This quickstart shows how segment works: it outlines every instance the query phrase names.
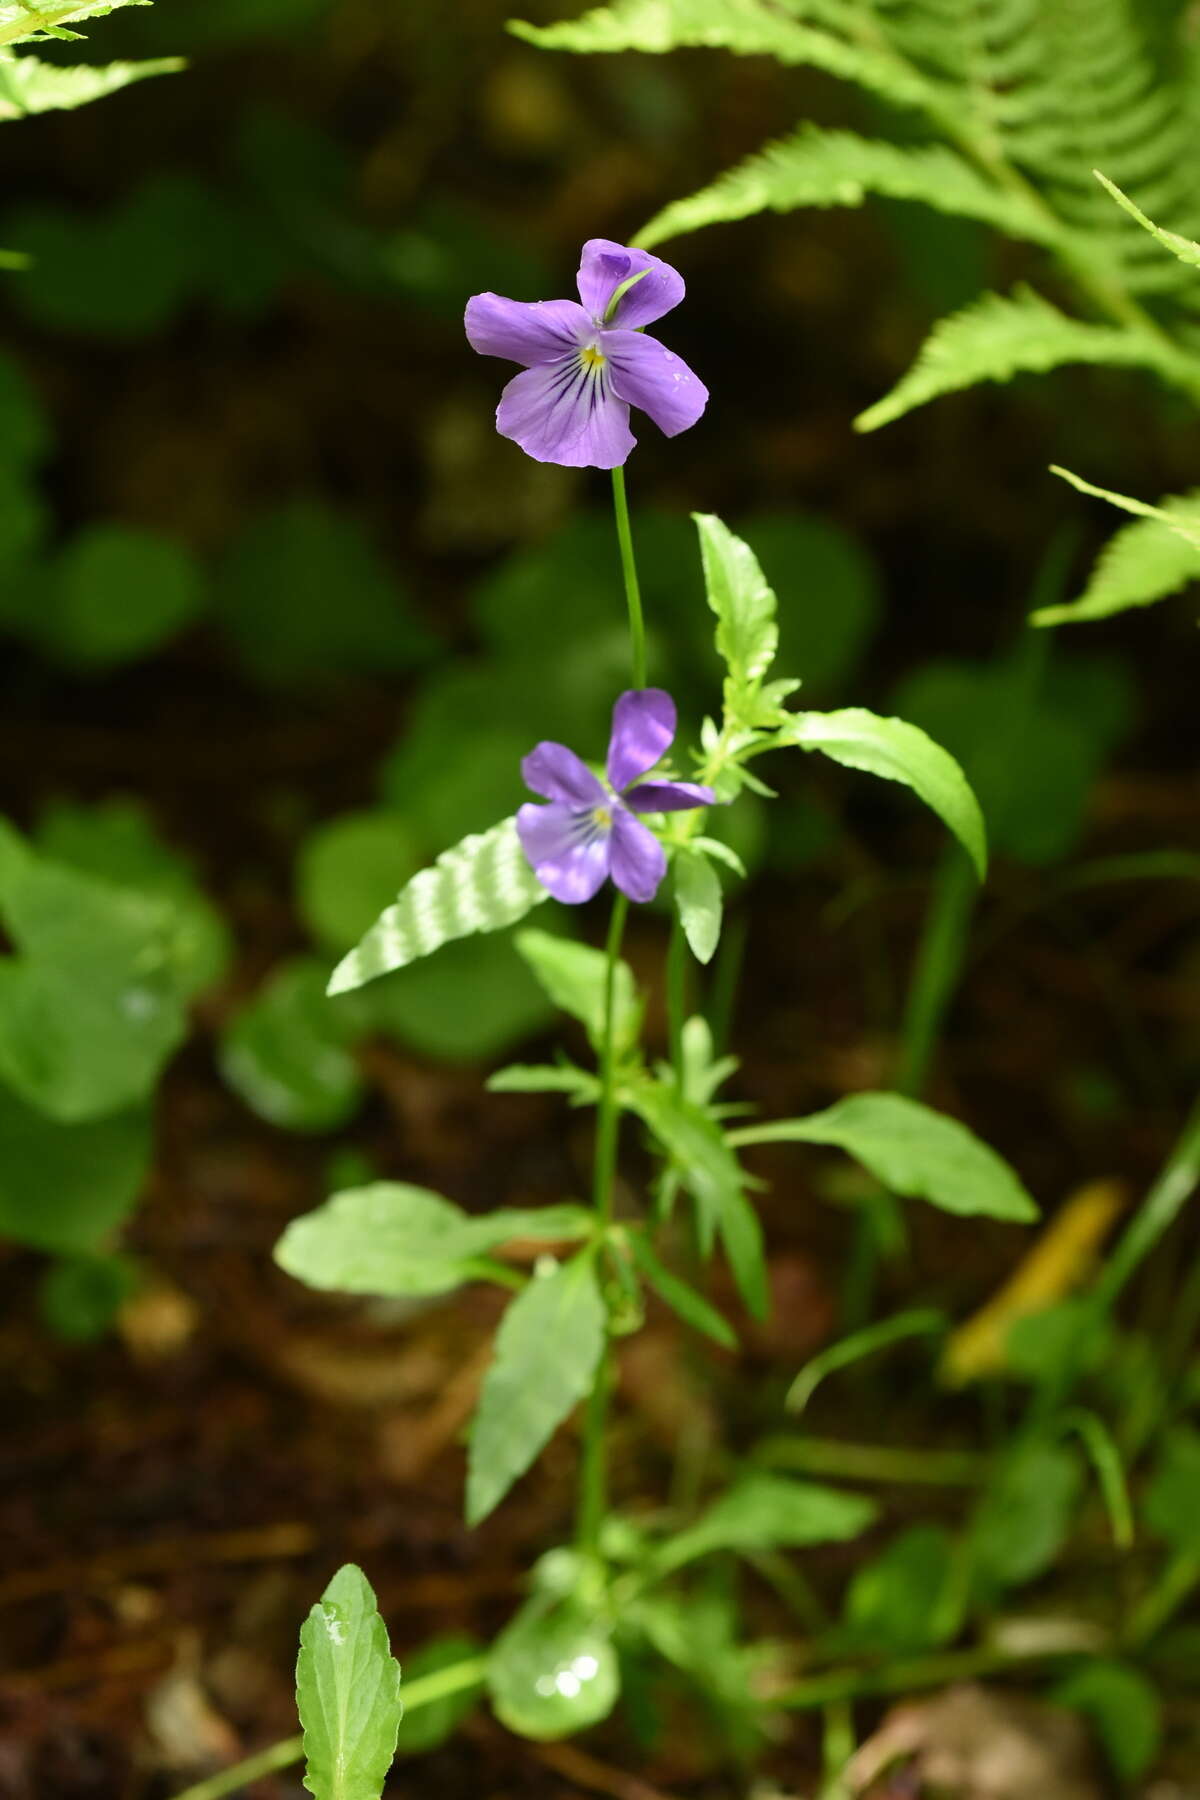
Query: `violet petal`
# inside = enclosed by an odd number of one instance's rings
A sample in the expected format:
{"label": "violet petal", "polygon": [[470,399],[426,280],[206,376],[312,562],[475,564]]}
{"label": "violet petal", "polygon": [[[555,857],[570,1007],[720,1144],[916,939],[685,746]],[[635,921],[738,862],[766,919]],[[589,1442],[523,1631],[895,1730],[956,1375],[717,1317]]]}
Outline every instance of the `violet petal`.
{"label": "violet petal", "polygon": [[674,436],[694,425],[703,413],[709,397],[708,390],[682,359],[653,338],[628,329],[611,329],[601,332],[601,347],[611,366],[611,387],[616,396],[645,412],[667,436]]}
{"label": "violet petal", "polygon": [[609,873],[613,834],[591,827],[588,818],[575,809],[556,803],[544,806],[526,802],[516,813],[516,827],[522,848],[540,883],[560,902],[579,905],[593,897]]}
{"label": "violet petal", "polygon": [[610,864],[613,883],[634,902],[643,903],[653,898],[666,872],[666,856],[659,839],[620,805],[615,811],[610,846]]}
{"label": "violet petal", "polygon": [[640,784],[628,790],[624,795],[625,802],[633,811],[641,813],[664,813],[696,809],[716,804],[716,795],[711,788],[697,784],[667,781]]}
{"label": "violet petal", "polygon": [[591,239],[584,245],[577,280],[580,301],[595,321],[603,321],[614,292],[630,276],[649,270],[621,297],[612,324],[627,328],[641,327],[658,319],[681,302],[685,293],[685,284],[681,275],[667,263],[645,251],[602,239]]}
{"label": "violet petal", "polygon": [[607,775],[614,789],[621,790],[656,764],[670,746],[675,736],[677,716],[674,702],[665,691],[655,688],[628,690],[618,698],[613,711],[612,728],[607,761]]}
{"label": "violet petal", "polygon": [[496,416],[497,430],[517,443],[533,459],[562,466],[611,469],[624,463],[637,442],[629,428],[629,407],[611,392],[606,364],[586,365],[576,350],[567,355],[517,374],[505,387]]}
{"label": "violet petal", "polygon": [[550,800],[575,808],[586,809],[605,803],[607,796],[602,783],[572,750],[556,742],[542,740],[521,762],[522,779],[532,791]]}
{"label": "violet petal", "polygon": [[591,335],[593,328],[584,309],[572,300],[559,300],[521,303],[487,292],[473,296],[467,304],[464,323],[469,343],[476,352],[517,362],[527,367],[541,365],[571,351]]}

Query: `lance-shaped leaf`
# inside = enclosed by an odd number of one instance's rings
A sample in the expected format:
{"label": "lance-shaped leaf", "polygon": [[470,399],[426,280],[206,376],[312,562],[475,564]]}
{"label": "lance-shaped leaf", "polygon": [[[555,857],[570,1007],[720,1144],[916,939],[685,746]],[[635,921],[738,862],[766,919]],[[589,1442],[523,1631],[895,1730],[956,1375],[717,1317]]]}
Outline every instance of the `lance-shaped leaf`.
{"label": "lance-shaped leaf", "polygon": [[700,963],[707,964],[715,952],[720,936],[723,913],[723,894],[719,877],[707,856],[692,847],[682,846],[676,850],[673,861],[675,902],[681,925],[693,954]]}
{"label": "lance-shaped leaf", "polygon": [[4,0],[0,5],[0,46],[43,38],[72,38],[79,35],[73,27],[110,14],[127,6],[148,5],[153,0]]}
{"label": "lance-shaped leaf", "polygon": [[338,1571],[302,1626],[296,1674],[297,1706],[302,1726],[306,1772],[303,1783],[316,1800],[379,1800],[394,1756],[402,1709],[400,1667],[390,1653],[387,1633],[372,1589],[359,1567],[348,1563]]}
{"label": "lance-shaped leaf", "polygon": [[956,759],[916,726],[857,707],[828,713],[798,713],[789,718],[772,740],[773,745],[818,750],[842,765],[902,783],[912,789],[941,819],[962,844],[982,878],[986,871],[986,831],[980,807]]}
{"label": "lance-shaped leaf", "polygon": [[635,243],[648,247],[714,223],[741,219],[764,211],[786,212],[804,207],[859,207],[869,194],[923,203],[947,213],[982,221],[1014,236],[1057,244],[1064,236],[1063,228],[1047,211],[985,178],[957,153],[940,145],[900,146],[842,131],[826,131],[808,123],[791,136],[767,146],[694,195],[666,206],[637,236]]}
{"label": "lance-shaped leaf", "polygon": [[631,1252],[647,1283],[658,1295],[684,1322],[726,1348],[737,1348],[737,1338],[729,1324],[711,1303],[659,1261],[642,1231],[634,1231],[629,1238]]}
{"label": "lance-shaped leaf", "polygon": [[509,1305],[496,1335],[494,1356],[485,1377],[469,1437],[466,1517],[472,1527],[482,1522],[529,1467],[576,1404],[590,1391],[606,1347],[607,1316],[591,1257],[584,1256],[536,1275]]}
{"label": "lance-shaped leaf", "polygon": [[[774,658],[778,641],[777,600],[751,548],[713,515],[695,514],[708,602],[717,619],[716,646],[728,672],[727,689],[730,703],[741,718]],[[752,715],[746,722],[755,723]]]}
{"label": "lance-shaped leaf", "polygon": [[[513,942],[554,1004],[584,1024],[593,1045],[598,1048],[604,1036],[607,988],[607,958],[601,950],[530,927],[517,933]],[[618,1054],[624,1054],[636,1042],[640,1026],[641,1006],[636,993],[632,972],[624,960],[618,960],[614,974],[614,1042]]]}
{"label": "lance-shaped leaf", "polygon": [[408,882],[393,905],[387,908],[359,943],[337,966],[328,985],[330,994],[345,992],[434,952],[444,944],[470,934],[494,931],[514,922],[548,898],[523,853],[512,818],[484,833],[468,836]]}
{"label": "lance-shaped leaf", "polygon": [[804,1481],[765,1474],[751,1474],[740,1480],[715,1502],[695,1525],[675,1535],[654,1557],[655,1572],[661,1574],[715,1551],[732,1550],[748,1553],[850,1540],[863,1532],[877,1516],[877,1507],[867,1498]]}
{"label": "lance-shaped leaf", "polygon": [[913,1100],[892,1093],[868,1092],[849,1096],[827,1109],[807,1117],[748,1127],[729,1134],[735,1144],[802,1142],[838,1146],[852,1155],[892,1191],[908,1197],[923,1198],[947,1212],[1025,1223],[1038,1217],[1038,1208],[1011,1167],[963,1124]]}
{"label": "lance-shaped leaf", "polygon": [[342,1192],[287,1227],[274,1252],[275,1259],[290,1275],[316,1289],[385,1296],[429,1296],[447,1292],[480,1275],[479,1259],[501,1244],[520,1238],[550,1242],[583,1237],[591,1230],[591,1215],[581,1207],[567,1205],[536,1209],[502,1209],[474,1218],[434,1192],[405,1183],[380,1182]]}
{"label": "lance-shaped leaf", "polygon": [[964,309],[939,321],[921,348],[914,365],[886,397],[862,413],[854,422],[859,430],[871,431],[942,395],[988,381],[1003,382],[1020,373],[1042,373],[1071,363],[1153,368],[1167,379],[1194,385],[1200,375],[1197,364],[1165,340],[1137,327],[1101,325],[1072,319],[1028,288],[1018,288],[1010,297],[987,293]]}
{"label": "lance-shaped leaf", "polygon": [[0,121],[51,111],[72,109],[104,97],[144,78],[176,72],[186,66],[181,58],[166,58],[136,62],[122,61],[98,67],[86,65],[58,65],[44,62],[28,53],[13,57],[0,51]]}

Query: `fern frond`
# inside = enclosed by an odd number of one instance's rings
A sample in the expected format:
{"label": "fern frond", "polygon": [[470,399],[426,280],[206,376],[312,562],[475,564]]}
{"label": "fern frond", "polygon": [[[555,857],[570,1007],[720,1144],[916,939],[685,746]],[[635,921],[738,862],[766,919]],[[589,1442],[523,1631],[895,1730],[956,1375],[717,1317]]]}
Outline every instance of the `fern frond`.
{"label": "fern frond", "polygon": [[[680,48],[724,49],[740,55],[768,55],[787,66],[812,66],[863,87],[897,105],[939,113],[949,97],[939,93],[936,83],[889,52],[886,43],[871,44],[804,21],[800,5],[785,10],[767,0],[613,0],[612,4],[595,8],[579,19],[541,27],[513,19],[507,26],[514,35],[542,48],[594,54],[630,51],[661,55]],[[846,19],[863,17],[861,9],[846,10]],[[821,17],[829,20],[836,15],[822,6]]]}
{"label": "fern frond", "polygon": [[65,66],[47,63],[28,53],[17,56],[0,52],[0,122],[52,110],[72,109],[115,92],[141,79],[177,71],[185,66],[182,58],[167,58],[134,62],[118,62],[99,67],[84,65]]}
{"label": "fern frond", "polygon": [[1200,268],[1200,244],[1155,224],[1118,186],[1099,170],[1093,170],[1093,174],[1118,205],[1148,233],[1182,262],[1192,268]]}
{"label": "fern frond", "polygon": [[767,146],[696,194],[663,208],[639,234],[637,242],[647,247],[714,223],[740,219],[765,210],[783,212],[804,207],[860,206],[868,194],[921,202],[938,210],[988,223],[1011,235],[1053,246],[1064,236],[1050,215],[1020,194],[999,187],[954,151],[936,144],[912,148],[806,125],[792,136]]}
{"label": "fern frond", "polygon": [[870,431],[937,397],[985,381],[1003,382],[1022,372],[1043,372],[1071,363],[1146,367],[1184,385],[1195,384],[1200,366],[1178,352],[1167,341],[1132,327],[1105,326],[1074,320],[1028,288],[1019,288],[1009,297],[988,293],[961,311],[938,322],[923,345],[912,368],[886,397],[860,415],[855,423],[858,430]]}
{"label": "fern frond", "polygon": [[1072,602],[1043,608],[1031,615],[1031,622],[1040,625],[1079,622],[1112,616],[1131,608],[1145,606],[1176,593],[1200,577],[1200,489],[1163,499],[1153,513],[1119,529],[1102,549],[1082,594]]}
{"label": "fern frond", "polygon": [[80,34],[69,28],[110,14],[127,6],[152,4],[152,0],[0,0],[0,46],[49,38],[74,38]]}

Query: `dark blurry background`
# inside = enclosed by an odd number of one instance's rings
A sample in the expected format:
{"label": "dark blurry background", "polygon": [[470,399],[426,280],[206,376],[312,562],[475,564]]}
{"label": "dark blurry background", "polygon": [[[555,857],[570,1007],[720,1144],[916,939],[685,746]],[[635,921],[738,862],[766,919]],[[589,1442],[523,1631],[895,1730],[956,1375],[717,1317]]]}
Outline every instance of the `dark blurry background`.
{"label": "dark blurry background", "polygon": [[[0,277],[5,349],[0,369],[0,808],[26,831],[130,802],[191,868],[226,920],[233,952],[160,1096],[155,1176],[125,1238],[143,1283],[110,1334],[85,1351],[57,1341],[36,1302],[40,1259],[1,1250],[0,1376],[16,1398],[0,1527],[15,1573],[0,1589],[13,1629],[0,1792],[159,1796],[187,1771],[291,1729],[288,1677],[295,1622],[336,1560],[366,1559],[404,1647],[448,1624],[483,1631],[509,1609],[516,1570],[565,1527],[569,1451],[478,1541],[460,1527],[458,1434],[492,1315],[487,1295],[442,1311],[421,1331],[301,1294],[268,1264],[285,1221],[362,1171],[406,1175],[473,1205],[570,1191],[587,1139],[554,1105],[483,1096],[486,1065],[551,1022],[522,974],[485,974],[482,952],[408,987],[357,1058],[352,1106],[303,1093],[276,1117],[251,1064],[219,1047],[282,964],[336,954],[410,869],[520,802],[519,755],[542,734],[596,755],[626,660],[604,477],[535,465],[492,430],[505,365],[475,358],[461,333],[465,299],[485,287],[522,299],[570,294],[583,239],[620,238],[800,117],[865,126],[864,103],[821,75],[716,55],[578,60],[542,55],[504,35],[507,0],[163,0],[90,28],[90,59],[184,53],[191,67],[79,111],[6,124],[0,244],[31,252],[32,269]],[[868,438],[850,422],[902,372],[934,316],[1029,270],[1029,253],[899,204],[727,226],[662,247],[687,276],[688,300],[660,329],[712,389],[704,420],[671,444],[646,425],[630,468],[659,678],[674,686],[692,728],[718,695],[687,511],[716,510],[755,544],[782,600],[781,671],[806,677],[805,701],[906,711],[958,748],[995,804],[1000,856],[935,1084],[1050,1202],[1097,1172],[1146,1179],[1170,1137],[1200,1066],[1192,886],[1176,881],[1068,888],[1071,862],[1196,845],[1195,621],[1190,599],[1035,643],[1021,623],[1034,601],[1071,596],[1114,520],[1048,475],[1051,460],[1149,500],[1193,481],[1197,431],[1181,404],[1138,377],[1084,371],[948,399]],[[757,876],[739,914],[747,955],[732,1032],[747,1098],[795,1112],[884,1076],[939,842],[936,826],[900,797],[806,765],[778,771],[781,804],[729,826]],[[781,1304],[738,1377],[768,1412],[788,1371],[832,1326],[847,1224],[792,1172],[767,1200]],[[1010,1256],[1003,1237],[940,1225],[894,1276],[962,1311],[984,1297]],[[453,1753],[443,1784],[528,1782],[527,1749],[490,1737]],[[646,1351],[626,1395],[666,1455],[660,1371]],[[632,940],[638,969],[655,982],[662,923],[646,914]],[[1041,698],[1017,745],[1003,735],[1031,669]],[[329,831],[349,814],[362,831],[345,863]],[[369,870],[348,899],[344,868]]]}

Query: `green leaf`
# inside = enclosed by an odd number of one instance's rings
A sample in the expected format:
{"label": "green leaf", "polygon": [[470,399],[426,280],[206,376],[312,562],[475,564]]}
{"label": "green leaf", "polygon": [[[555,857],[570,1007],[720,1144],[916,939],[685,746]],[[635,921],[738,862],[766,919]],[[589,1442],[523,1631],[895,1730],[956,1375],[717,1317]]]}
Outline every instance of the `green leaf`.
{"label": "green leaf", "polygon": [[961,1607],[955,1594],[955,1549],[953,1537],[941,1526],[927,1524],[908,1527],[892,1540],[878,1557],[860,1566],[849,1583],[845,1605],[845,1622],[855,1641],[876,1654],[881,1648],[892,1652],[911,1653],[936,1647],[955,1637],[961,1623]]}
{"label": "green leaf", "polygon": [[0,915],[17,953],[0,959],[0,1076],[27,1101],[61,1122],[76,1123],[125,1108],[145,1098],[165,1061],[184,1036],[191,945],[178,937],[180,918],[174,906],[159,894],[121,888],[34,855],[14,833],[0,825]]}
{"label": "green leaf", "polygon": [[728,1349],[737,1349],[737,1337],[724,1318],[705,1298],[661,1263],[642,1231],[632,1231],[629,1241],[634,1259],[650,1287],[688,1325]]}
{"label": "green leaf", "polygon": [[197,616],[204,602],[200,568],[179,544],[159,534],[114,524],[93,527],[74,538],[53,567],[44,613],[36,625],[36,635],[55,654],[89,667],[105,668],[134,660],[157,649]]}
{"label": "green leaf", "polygon": [[30,1108],[0,1083],[0,1236],[39,1250],[68,1254],[98,1250],[132,1209],[148,1176],[152,1145],[150,1116],[142,1110],[122,1112],[94,1122],[63,1125]]}
{"label": "green leaf", "polygon": [[902,783],[912,789],[939,817],[965,848],[982,880],[986,870],[987,853],[986,830],[977,801],[956,759],[917,727],[899,719],[883,717],[859,707],[824,713],[798,713],[789,718],[771,740],[774,746],[817,750],[842,765]]}
{"label": "green leaf", "polygon": [[716,645],[728,671],[727,704],[747,724],[757,723],[753,702],[758,689],[773,660],[778,643],[777,602],[750,547],[737,537],[715,515],[693,514],[699,534],[706,593],[709,605],[717,619]]}
{"label": "green leaf", "polygon": [[1012,1222],[1027,1222],[1038,1218],[1037,1207],[1009,1165],[959,1122],[898,1094],[865,1092],[849,1096],[824,1111],[808,1117],[749,1127],[730,1134],[732,1143],[805,1142],[839,1146],[857,1159],[890,1190],[908,1197],[923,1198],[947,1212],[963,1216],[984,1216]]}
{"label": "green leaf", "polygon": [[492,1074],[485,1083],[489,1092],[536,1093],[555,1092],[567,1095],[577,1103],[594,1104],[599,1094],[599,1083],[594,1075],[571,1064],[565,1063],[550,1065],[511,1065]]}
{"label": "green leaf", "polygon": [[1168,379],[1195,379],[1195,365],[1168,343],[1134,326],[1099,325],[1072,319],[1028,288],[1019,288],[1009,297],[988,292],[963,310],[940,321],[924,343],[912,368],[886,397],[859,415],[854,424],[858,430],[871,431],[938,397],[986,381],[1005,382],[1019,373],[1044,372],[1070,363],[1152,368]]}
{"label": "green leaf", "polygon": [[489,1515],[519,1477],[524,1474],[577,1403],[590,1391],[605,1350],[607,1315],[591,1258],[584,1255],[567,1264],[540,1270],[510,1305],[497,1332],[493,1358],[485,1377],[468,1441],[467,1523],[473,1528]]}
{"label": "green leaf", "polygon": [[863,86],[898,105],[925,107],[938,103],[939,88],[886,49],[876,49],[803,23],[768,0],[614,0],[613,4],[597,7],[575,20],[541,27],[510,20],[509,30],[537,47],[593,54],[633,50],[658,55],[682,48],[725,49],[739,55],[770,56],[786,66],[809,65]]}
{"label": "green leaf", "polygon": [[867,1498],[814,1483],[764,1474],[751,1474],[740,1479],[710,1507],[697,1524],[674,1535],[659,1551],[654,1559],[657,1574],[675,1570],[699,1557],[726,1550],[749,1553],[779,1548],[799,1548],[827,1542],[843,1542],[857,1537],[871,1525],[878,1514],[875,1504]]}
{"label": "green leaf", "polygon": [[0,52],[0,121],[53,110],[72,109],[104,97],[144,78],[177,72],[186,66],[182,58],[166,58],[136,62],[116,62],[100,67],[81,65],[62,66],[44,62],[28,53],[15,57]]}
{"label": "green leaf", "polygon": [[787,212],[804,207],[858,207],[869,194],[923,203],[946,213],[982,221],[1013,236],[1055,245],[1067,234],[1048,212],[980,175],[961,155],[940,145],[900,146],[842,131],[826,131],[808,122],[791,136],[770,144],[691,197],[668,205],[641,230],[634,242],[647,247],[715,223],[737,220],[765,211]]}
{"label": "green leaf", "polygon": [[1089,1722],[1117,1776],[1131,1784],[1148,1773],[1160,1750],[1163,1732],[1163,1701],[1157,1690],[1140,1670],[1115,1660],[1098,1658],[1087,1661],[1050,1691],[1051,1703],[1081,1713]]}
{"label": "green leaf", "polygon": [[1200,1433],[1190,1427],[1178,1426],[1168,1435],[1144,1501],[1144,1518],[1151,1529],[1175,1550],[1193,1556],[1200,1556],[1200,1507],[1196,1504],[1200,1490]]}
{"label": "green leaf", "polygon": [[577,1733],[609,1716],[621,1690],[619,1666],[608,1630],[582,1604],[568,1599],[564,1604],[548,1609],[544,1596],[534,1594],[494,1642],[488,1660],[487,1680],[494,1709],[501,1723],[518,1735],[545,1742]]}
{"label": "green leaf", "polygon": [[696,1202],[698,1234],[703,1254],[710,1254],[714,1236],[719,1233],[741,1296],[754,1317],[764,1317],[767,1310],[767,1280],[761,1225],[745,1192],[747,1178],[720,1127],[695,1103],[663,1083],[644,1082],[632,1088],[627,1101],[659,1141],[680,1180]]}
{"label": "green leaf", "polygon": [[48,1329],[64,1341],[77,1344],[95,1342],[111,1331],[119,1310],[139,1285],[136,1267],[123,1256],[91,1253],[73,1256],[56,1262],[42,1278],[38,1296],[40,1313]]}
{"label": "green leaf", "polygon": [[305,1786],[316,1800],[379,1800],[393,1759],[402,1711],[400,1666],[390,1654],[387,1633],[372,1589],[359,1567],[348,1563],[338,1571],[301,1629],[296,1678],[297,1705],[304,1736]]}
{"label": "green leaf", "polygon": [[419,1687],[429,1678],[471,1662],[481,1661],[479,1644],[464,1635],[453,1635],[435,1640],[405,1658],[403,1666],[404,1691],[410,1697],[400,1724],[397,1742],[397,1756],[413,1756],[426,1754],[448,1740],[474,1708],[484,1685],[483,1677],[436,1700],[415,1704]]}
{"label": "green leaf", "polygon": [[185,991],[189,996],[203,992],[221,978],[231,958],[231,938],[226,921],[197,885],[189,860],[160,838],[148,814],[138,801],[115,797],[89,807],[66,801],[53,802],[41,817],[36,832],[36,848],[49,859],[124,887],[161,895],[173,905],[177,916],[174,947]]}
{"label": "green leaf", "polygon": [[1193,268],[1200,268],[1200,244],[1183,236],[1154,224],[1140,208],[1113,182],[1097,169],[1091,172],[1120,207],[1162,245],[1183,263]]}
{"label": "green leaf", "polygon": [[551,1242],[587,1236],[592,1228],[591,1216],[584,1208],[568,1205],[537,1209],[500,1209],[480,1217],[470,1215],[432,1191],[405,1183],[381,1182],[337,1194],[320,1207],[290,1223],[275,1248],[275,1261],[295,1278],[316,1289],[390,1297],[426,1297],[448,1292],[481,1275],[479,1260],[496,1247],[519,1237]]}
{"label": "green leaf", "polygon": [[1043,1573],[1054,1561],[1069,1532],[1072,1514],[1082,1486],[1081,1471],[1076,1456],[1059,1446],[1042,1442],[1008,1458],[986,1489],[970,1536],[975,1566],[987,1584],[1004,1587],[1020,1585]]}
{"label": "green leaf", "polygon": [[[828,693],[846,682],[855,670],[883,613],[882,579],[871,555],[860,539],[823,517],[791,511],[758,513],[744,520],[743,530],[770,585],[779,596],[780,642],[776,660],[802,677],[805,692]],[[722,815],[709,815],[711,824]]]}
{"label": "green leaf", "polygon": [[675,852],[673,861],[674,877],[674,898],[683,930],[693,954],[700,963],[707,964],[715,952],[720,937],[723,908],[723,895],[720,880],[708,857],[691,847],[681,846]]}
{"label": "green leaf", "polygon": [[[594,1047],[599,1049],[604,1037],[608,959],[602,951],[534,928],[526,928],[514,934],[515,947],[528,964],[553,1003],[583,1024]],[[617,1056],[624,1056],[636,1044],[640,1030],[642,1010],[630,968],[624,961],[616,962],[614,990],[614,1040]]]}
{"label": "green leaf", "polygon": [[509,818],[485,833],[469,836],[408,882],[393,905],[387,908],[358,944],[335,969],[329,985],[331,995],[348,991],[431,953],[452,940],[478,932],[490,932],[512,923],[549,898],[525,857],[515,830],[515,820]]}
{"label": "green leaf", "polygon": [[402,816],[390,810],[376,809],[344,814],[318,827],[304,841],[297,868],[297,904],[306,925],[320,944],[342,955],[362,937],[397,892],[421,867],[421,858]]}
{"label": "green leaf", "polygon": [[[1126,502],[1127,510],[1142,510],[1146,516],[1118,530],[1102,550],[1082,594],[1072,602],[1040,608],[1031,615],[1031,622],[1041,626],[1086,621],[1115,615],[1133,607],[1145,606],[1179,591],[1200,576],[1200,489],[1164,498],[1157,507],[1137,508],[1137,502]],[[1082,491],[1099,492],[1105,499],[1117,499],[1109,493],[1084,487]]]}
{"label": "green leaf", "polygon": [[285,1129],[319,1133],[338,1129],[352,1118],[364,1098],[365,1083],[349,1046],[355,1034],[355,1021],[325,995],[326,968],[314,959],[298,959],[277,969],[259,992],[223,1031],[218,1058],[223,1078],[257,1116]]}
{"label": "green leaf", "polygon": [[72,37],[78,34],[65,28],[90,20],[106,16],[126,6],[150,5],[152,0],[6,0],[0,7],[0,45],[56,36]]}

